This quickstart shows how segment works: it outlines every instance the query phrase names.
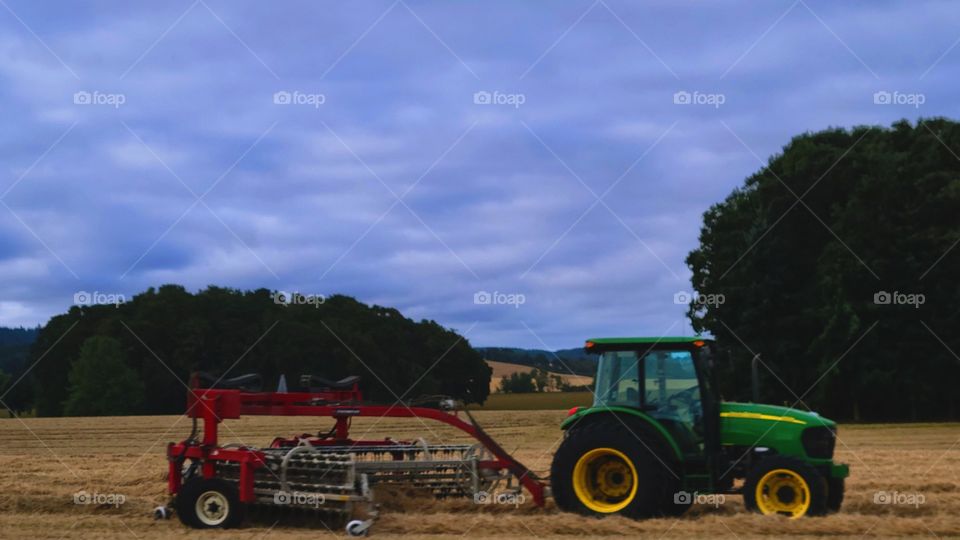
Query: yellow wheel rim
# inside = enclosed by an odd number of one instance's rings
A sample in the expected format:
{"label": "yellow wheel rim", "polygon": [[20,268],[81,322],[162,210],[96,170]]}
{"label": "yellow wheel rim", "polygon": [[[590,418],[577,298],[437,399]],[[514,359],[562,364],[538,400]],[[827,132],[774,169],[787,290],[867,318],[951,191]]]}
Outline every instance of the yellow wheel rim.
{"label": "yellow wheel rim", "polygon": [[756,487],[755,498],[758,509],[764,514],[784,514],[794,519],[805,515],[810,506],[810,489],[806,481],[797,473],[788,469],[776,469],[768,472],[761,478]]}
{"label": "yellow wheel rim", "polygon": [[633,500],[637,491],[637,471],[631,460],[620,451],[610,448],[596,448],[583,454],[573,468],[573,485],[574,491],[580,502],[592,511],[600,513],[614,513],[628,506]]}

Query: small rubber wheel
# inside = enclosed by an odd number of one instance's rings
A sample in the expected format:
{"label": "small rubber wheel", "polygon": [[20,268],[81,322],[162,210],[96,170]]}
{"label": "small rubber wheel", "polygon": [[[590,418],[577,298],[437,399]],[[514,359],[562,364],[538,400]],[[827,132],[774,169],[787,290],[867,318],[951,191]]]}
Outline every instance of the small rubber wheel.
{"label": "small rubber wheel", "polygon": [[348,522],[345,529],[348,535],[354,537],[363,536],[367,536],[369,532],[369,524],[361,520],[352,520]]}
{"label": "small rubber wheel", "polygon": [[839,511],[844,500],[845,482],[845,478],[831,478],[827,480],[828,489],[827,502],[827,509],[831,514]]}
{"label": "small rubber wheel", "polygon": [[181,521],[186,525],[197,529],[214,528],[230,528],[238,526],[242,522],[244,511],[244,506],[239,500],[239,496],[235,484],[221,479],[212,479],[194,478],[183,485],[176,499],[176,513]]}
{"label": "small rubber wheel", "polygon": [[748,473],[744,483],[743,492],[745,506],[750,510],[769,515],[778,514],[793,518],[808,516],[820,516],[827,513],[827,482],[817,470],[808,464],[798,459],[785,456],[772,456],[762,460]]}

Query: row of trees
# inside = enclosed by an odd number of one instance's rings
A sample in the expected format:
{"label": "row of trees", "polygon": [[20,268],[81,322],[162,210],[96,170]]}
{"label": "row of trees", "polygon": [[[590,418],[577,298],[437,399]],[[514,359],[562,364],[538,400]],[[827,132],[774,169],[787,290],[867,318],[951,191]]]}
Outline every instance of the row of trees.
{"label": "row of trees", "polygon": [[413,321],[404,317],[396,309],[366,305],[346,296],[333,296],[318,304],[278,304],[270,290],[242,291],[212,286],[193,295],[177,284],[147,290],[123,305],[72,307],[67,313],[53,317],[37,336],[26,364],[37,364],[4,400],[13,410],[35,409],[40,416],[104,414],[163,414],[183,412],[189,373],[198,370],[231,376],[259,372],[268,388],[274,388],[282,373],[293,384],[301,374],[314,374],[334,379],[356,374],[362,377],[361,388],[370,401],[388,402],[428,395],[447,395],[472,403],[483,403],[489,392],[490,368],[463,337],[429,320]]}
{"label": "row of trees", "polygon": [[724,357],[719,360],[723,393],[727,399],[749,399],[749,362],[756,353],[769,369],[761,368],[763,401],[807,405],[836,418],[862,420],[960,419],[960,394],[955,386],[960,378],[960,333],[954,332],[960,321],[960,288],[955,277],[960,274],[960,123],[932,118],[913,125],[903,120],[888,128],[831,129],[794,138],[784,150],[725,199],[705,212],[699,247],[687,257],[696,291],[724,297],[724,303],[690,305],[689,315],[696,330],[713,334]]}
{"label": "row of trees", "polygon": [[586,390],[590,387],[570,385],[561,374],[551,373],[543,369],[535,368],[528,372],[515,371],[508,376],[502,377],[497,390],[502,393],[566,392]]}
{"label": "row of trees", "polygon": [[27,361],[32,343],[35,341],[40,328],[8,328],[0,327],[0,412],[5,408],[2,403],[23,401],[25,396],[29,396],[32,390],[28,388],[20,388],[16,381],[20,380],[21,376],[27,369]]}

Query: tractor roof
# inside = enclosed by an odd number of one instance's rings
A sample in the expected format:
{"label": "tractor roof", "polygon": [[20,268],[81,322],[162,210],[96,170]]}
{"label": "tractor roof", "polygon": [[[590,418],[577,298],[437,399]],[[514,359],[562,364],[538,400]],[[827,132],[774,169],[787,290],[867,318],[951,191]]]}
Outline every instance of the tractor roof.
{"label": "tractor roof", "polygon": [[625,337],[599,338],[587,339],[586,346],[587,351],[602,349],[619,349],[628,348],[635,345],[644,345],[650,347],[660,348],[661,346],[668,347],[672,345],[691,345],[697,347],[701,346],[705,343],[709,343],[713,341],[711,338],[706,338],[698,336],[664,336],[660,337]]}

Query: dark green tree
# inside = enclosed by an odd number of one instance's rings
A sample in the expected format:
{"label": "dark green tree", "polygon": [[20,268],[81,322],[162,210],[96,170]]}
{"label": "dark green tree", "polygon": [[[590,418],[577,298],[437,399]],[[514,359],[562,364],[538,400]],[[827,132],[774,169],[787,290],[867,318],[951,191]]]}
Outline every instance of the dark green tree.
{"label": "dark green tree", "polygon": [[[6,394],[8,387],[11,382],[11,376],[7,374],[0,370],[0,396]],[[6,402],[4,400],[4,404],[0,404],[0,407],[7,408]],[[11,408],[13,406],[8,406]]]}
{"label": "dark green tree", "polygon": [[504,393],[532,393],[538,391],[534,377],[533,372],[515,372],[510,375],[503,377],[500,384],[500,391]]}
{"label": "dark green tree", "polygon": [[[960,292],[955,277],[960,269],[960,250],[952,249],[960,238],[960,158],[960,124],[942,119],[921,119],[915,126],[903,120],[888,128],[832,129],[798,136],[740,187],[705,213],[698,247],[687,256],[694,288],[702,294],[723,295],[724,303],[690,306],[689,316],[696,331],[712,333],[718,340],[721,387],[726,399],[749,399],[749,361],[756,353],[771,371],[761,367],[762,401],[810,407],[841,419],[876,420],[956,419],[959,414],[955,382],[960,376],[960,364],[951,351],[960,351],[960,337],[956,333]],[[922,294],[926,302],[919,306],[875,303],[875,295],[881,293]]]}
{"label": "dark green tree", "polygon": [[85,340],[81,348],[79,357],[72,367],[68,377],[69,383],[68,397],[64,405],[64,414],[69,416],[125,415],[141,412],[144,390],[144,386],[138,377],[136,372],[125,364],[124,357],[120,342],[108,337],[94,336]]}

